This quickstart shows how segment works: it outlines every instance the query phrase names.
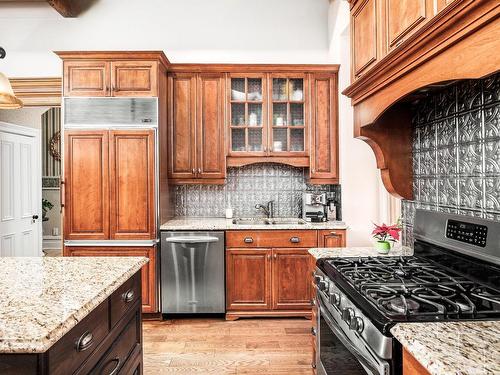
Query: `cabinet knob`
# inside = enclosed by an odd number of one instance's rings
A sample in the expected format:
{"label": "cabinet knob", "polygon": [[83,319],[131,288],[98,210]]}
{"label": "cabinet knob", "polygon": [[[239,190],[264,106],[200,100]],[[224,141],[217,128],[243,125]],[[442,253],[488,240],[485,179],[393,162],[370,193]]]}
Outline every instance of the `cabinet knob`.
{"label": "cabinet knob", "polygon": [[245,243],[253,243],[254,241],[252,237],[245,237],[244,240]]}
{"label": "cabinet knob", "polygon": [[134,299],[135,293],[133,289],[129,289],[128,291],[122,294],[122,299],[125,303],[129,303],[130,302]]}
{"label": "cabinet knob", "polygon": [[196,174],[196,170],[194,167],[192,170],[192,174],[195,175]]}
{"label": "cabinet knob", "polygon": [[115,366],[113,368],[109,374],[110,375],[114,375],[118,374],[118,371],[120,367],[121,363],[121,359],[118,357],[114,357],[116,358],[112,358],[108,363],[116,362]]}
{"label": "cabinet knob", "polygon": [[268,261],[269,260],[271,259],[271,255],[269,253],[267,256]]}
{"label": "cabinet knob", "polygon": [[275,252],[274,257],[275,261],[277,258],[277,254]]}
{"label": "cabinet knob", "polygon": [[291,243],[298,243],[300,242],[300,238],[298,237],[291,237],[290,240]]}
{"label": "cabinet knob", "polygon": [[201,168],[198,168],[198,172],[197,170],[198,174],[201,174],[202,171]]}

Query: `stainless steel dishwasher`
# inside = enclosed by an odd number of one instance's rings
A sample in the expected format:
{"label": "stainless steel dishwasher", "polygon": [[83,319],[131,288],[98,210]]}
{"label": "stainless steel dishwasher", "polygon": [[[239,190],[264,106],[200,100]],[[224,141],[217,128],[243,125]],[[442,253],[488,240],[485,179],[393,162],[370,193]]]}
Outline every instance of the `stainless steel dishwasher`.
{"label": "stainless steel dishwasher", "polygon": [[186,313],[190,314],[197,313],[225,313],[225,285],[224,232],[161,232],[161,287],[162,313]]}

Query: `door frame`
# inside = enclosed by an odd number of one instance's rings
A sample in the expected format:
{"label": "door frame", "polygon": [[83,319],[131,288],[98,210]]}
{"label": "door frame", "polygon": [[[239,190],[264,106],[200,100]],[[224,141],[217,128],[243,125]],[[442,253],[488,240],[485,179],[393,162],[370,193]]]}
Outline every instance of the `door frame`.
{"label": "door frame", "polygon": [[37,212],[40,218],[37,220],[38,230],[38,255],[43,256],[42,243],[43,238],[42,215],[42,206],[41,202],[42,198],[42,185],[41,154],[41,129],[38,129],[20,125],[0,121],[0,132],[8,133],[17,135],[30,137],[34,139],[36,155],[35,160],[34,169],[36,176],[37,186],[35,186],[37,205]]}

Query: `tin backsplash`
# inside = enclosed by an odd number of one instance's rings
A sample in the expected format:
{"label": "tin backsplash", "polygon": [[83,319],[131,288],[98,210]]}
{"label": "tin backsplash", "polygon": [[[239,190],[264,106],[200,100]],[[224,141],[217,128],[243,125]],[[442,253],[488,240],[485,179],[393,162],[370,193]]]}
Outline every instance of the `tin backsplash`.
{"label": "tin backsplash", "polygon": [[465,80],[449,86],[439,91],[430,93],[414,105],[413,122],[414,127],[413,146],[413,181],[414,201],[402,201],[403,239],[407,245],[413,244],[413,223],[416,208],[480,217],[500,221],[500,74],[496,74],[481,80]]}
{"label": "tin backsplash", "polygon": [[275,216],[280,217],[299,217],[302,213],[302,194],[305,190],[317,192],[331,192],[339,203],[338,215],[341,219],[341,211],[340,207],[341,197],[340,185],[310,185],[306,183],[306,169],[271,163],[263,163],[234,168],[228,168],[226,185],[180,185],[175,187],[175,216],[202,217],[225,217],[225,207],[231,206],[234,217],[255,217],[262,216],[261,212],[255,209],[256,204],[264,204],[271,200],[275,201]]}

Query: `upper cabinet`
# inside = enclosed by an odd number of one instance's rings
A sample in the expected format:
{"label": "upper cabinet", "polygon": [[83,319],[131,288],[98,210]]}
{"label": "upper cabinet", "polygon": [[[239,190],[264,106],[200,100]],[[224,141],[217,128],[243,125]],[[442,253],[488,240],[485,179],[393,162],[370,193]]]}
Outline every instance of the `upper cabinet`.
{"label": "upper cabinet", "polygon": [[80,96],[93,97],[118,96],[139,97],[146,96],[148,97],[157,96],[157,77],[158,71],[157,62],[152,61],[82,61],[64,61],[63,65],[64,73],[64,96]]}
{"label": "upper cabinet", "polygon": [[169,91],[168,98],[168,143],[169,147],[168,170],[170,182],[174,184],[183,183],[212,183],[217,184],[224,183],[226,171],[226,162],[224,135],[224,75],[219,73],[178,73],[169,75],[168,82]]}
{"label": "upper cabinet", "polygon": [[169,179],[172,184],[189,183],[224,183],[226,166],[235,167],[254,163],[273,162],[309,168],[310,183],[319,184],[338,183],[338,107],[337,65],[213,65],[173,64],[168,75],[169,149],[170,155],[168,165]]}
{"label": "upper cabinet", "polygon": [[367,142],[374,151],[385,187],[394,196],[413,200],[412,140],[413,132],[411,103],[433,88],[454,80],[481,78],[498,71],[500,64],[500,21],[500,1],[493,0],[349,0],[351,19],[351,85],[342,92],[351,99],[354,110],[354,136]]}

